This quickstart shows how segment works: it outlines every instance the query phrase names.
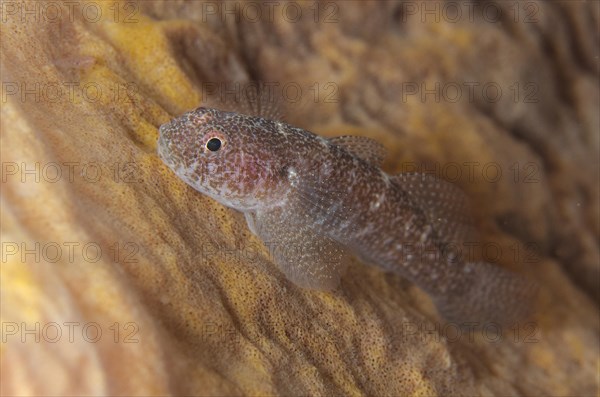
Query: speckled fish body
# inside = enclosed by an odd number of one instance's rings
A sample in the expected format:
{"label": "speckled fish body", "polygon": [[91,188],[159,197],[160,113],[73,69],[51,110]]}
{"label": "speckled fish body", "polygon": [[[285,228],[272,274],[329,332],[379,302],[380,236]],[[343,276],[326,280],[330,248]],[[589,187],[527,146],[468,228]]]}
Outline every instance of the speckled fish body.
{"label": "speckled fish body", "polygon": [[208,108],[199,108],[161,126],[158,147],[159,156],[184,181],[199,191],[228,206],[244,213],[250,229],[272,249],[274,260],[288,278],[299,286],[316,289],[335,289],[351,254],[368,263],[404,276],[429,293],[444,316],[451,321],[470,322],[493,321],[506,324],[524,316],[524,307],[522,303],[531,297],[532,285],[520,277],[488,263],[470,263],[456,256],[446,247],[456,247],[467,239],[470,232],[467,201],[459,189],[448,183],[426,175],[414,174],[388,175],[379,167],[385,152],[381,145],[367,138],[348,136],[328,139],[281,122]]}

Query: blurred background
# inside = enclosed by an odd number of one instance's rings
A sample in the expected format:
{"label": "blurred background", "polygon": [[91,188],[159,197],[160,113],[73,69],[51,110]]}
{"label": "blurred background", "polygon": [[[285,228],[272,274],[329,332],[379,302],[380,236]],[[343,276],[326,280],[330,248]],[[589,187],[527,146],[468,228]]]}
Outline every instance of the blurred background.
{"label": "blurred background", "polygon": [[[4,1],[0,2],[1,50],[1,315],[1,391],[3,395],[499,395],[598,395],[599,329],[598,317],[599,283],[599,2],[591,1],[89,1]],[[264,246],[247,229],[244,217],[193,191],[171,173],[155,154],[159,125],[209,100],[240,96],[249,84],[260,84],[280,102],[286,121],[324,136],[361,135],[381,141],[389,151],[383,169],[390,174],[411,171],[432,173],[460,186],[470,198],[480,235],[472,254],[536,280],[542,286],[534,321],[510,330],[487,329],[469,332],[442,321],[426,294],[405,280],[353,261],[339,291],[328,293],[301,290],[289,283],[273,264]]]}

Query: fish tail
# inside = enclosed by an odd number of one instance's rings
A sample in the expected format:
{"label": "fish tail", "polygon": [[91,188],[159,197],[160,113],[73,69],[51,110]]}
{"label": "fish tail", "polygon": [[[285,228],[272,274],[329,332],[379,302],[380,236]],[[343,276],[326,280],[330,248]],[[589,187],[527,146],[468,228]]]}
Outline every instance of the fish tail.
{"label": "fish tail", "polygon": [[509,327],[528,320],[532,316],[534,303],[538,290],[537,284],[517,274],[486,262],[466,263],[464,268],[470,273],[469,282],[465,284],[458,293],[451,293],[434,299],[436,306],[442,315],[450,322],[460,325],[471,325],[477,327],[484,327],[492,323],[501,327]]}

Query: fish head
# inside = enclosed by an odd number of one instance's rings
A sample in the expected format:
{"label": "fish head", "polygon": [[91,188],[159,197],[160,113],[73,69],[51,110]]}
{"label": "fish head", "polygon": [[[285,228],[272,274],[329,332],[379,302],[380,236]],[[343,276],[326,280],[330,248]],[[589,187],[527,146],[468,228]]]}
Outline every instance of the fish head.
{"label": "fish head", "polygon": [[198,191],[229,207],[242,211],[255,210],[272,204],[280,199],[282,178],[281,171],[284,167],[284,158],[281,154],[282,140],[273,121],[215,109],[200,107],[162,125],[159,130],[158,151],[159,156],[167,166],[173,170],[178,177]]}

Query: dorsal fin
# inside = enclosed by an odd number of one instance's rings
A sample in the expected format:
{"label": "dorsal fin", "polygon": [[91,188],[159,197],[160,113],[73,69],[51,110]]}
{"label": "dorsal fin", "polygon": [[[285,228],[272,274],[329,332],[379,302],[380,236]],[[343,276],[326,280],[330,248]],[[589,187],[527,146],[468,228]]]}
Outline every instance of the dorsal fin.
{"label": "dorsal fin", "polygon": [[429,222],[434,228],[443,242],[462,244],[474,236],[474,230],[470,213],[470,203],[467,197],[460,188],[453,184],[429,174],[411,173],[402,173],[389,178],[408,194],[412,202],[420,208],[426,215]]}
{"label": "dorsal fin", "polygon": [[254,83],[247,82],[243,83],[230,83],[221,88],[221,92],[218,92],[212,95],[206,95],[203,99],[202,106],[218,109],[222,111],[240,113],[248,116],[259,117],[276,121],[284,121],[283,112],[283,107],[279,98],[272,92],[259,83]]}
{"label": "dorsal fin", "polygon": [[386,150],[384,146],[377,141],[367,137],[359,136],[340,136],[331,138],[328,140],[332,143],[343,148],[354,155],[375,166],[381,166],[386,155]]}

